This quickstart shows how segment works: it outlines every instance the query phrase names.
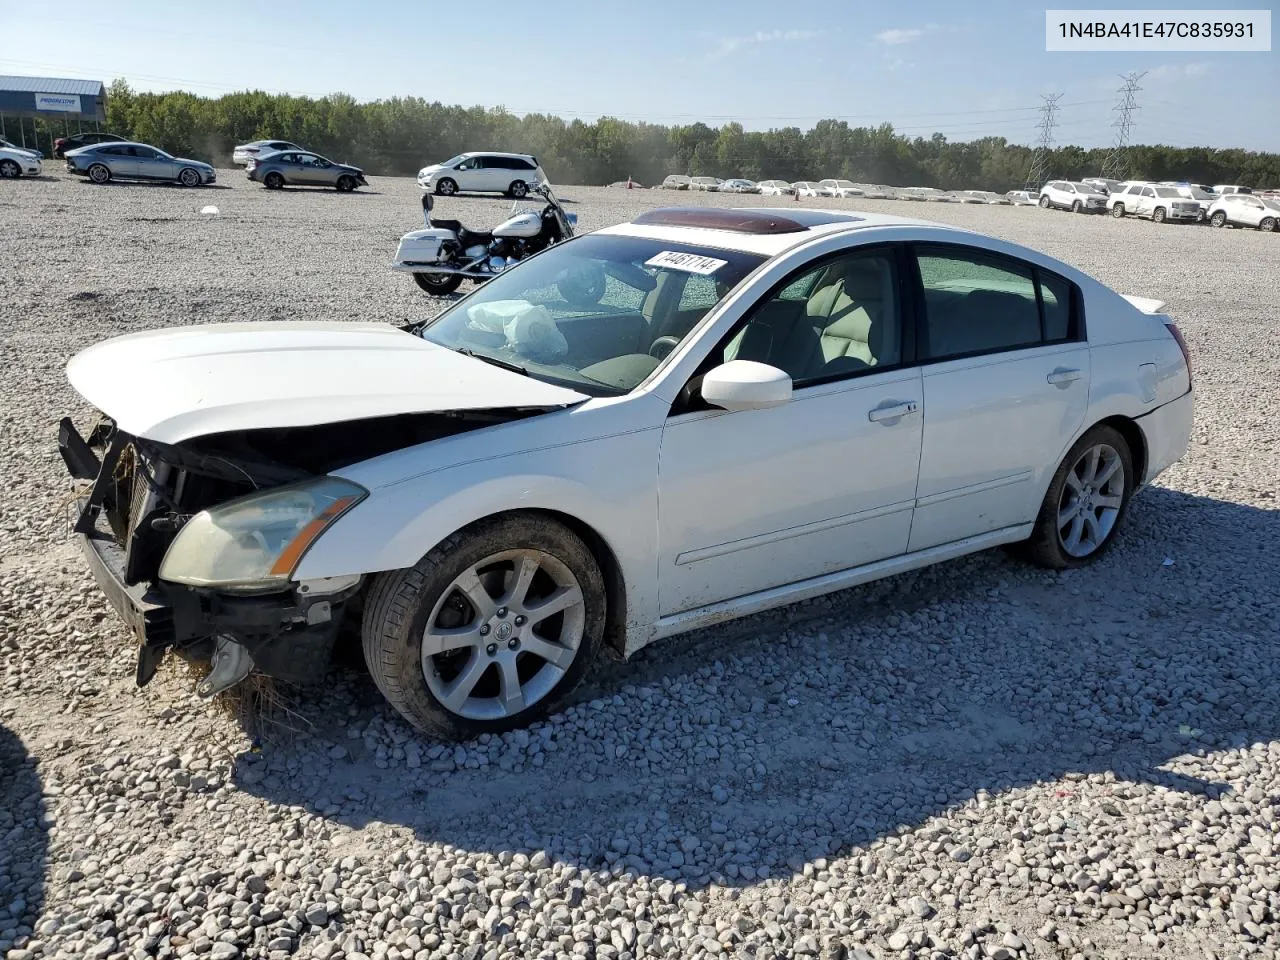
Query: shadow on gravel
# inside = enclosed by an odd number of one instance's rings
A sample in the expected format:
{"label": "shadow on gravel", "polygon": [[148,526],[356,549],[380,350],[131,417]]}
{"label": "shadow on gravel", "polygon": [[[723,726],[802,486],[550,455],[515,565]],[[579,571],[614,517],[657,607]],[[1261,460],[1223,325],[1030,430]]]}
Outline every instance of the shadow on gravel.
{"label": "shadow on gravel", "polygon": [[192,191],[229,190],[233,189],[230,185],[223,183],[204,184],[188,187],[177,182],[161,181],[138,181],[113,179],[105,183],[95,183],[88,179],[75,178],[78,183],[85,186],[96,188],[131,188],[154,189],[171,189],[185,191]]}
{"label": "shadow on gravel", "polygon": [[[684,880],[691,887],[750,884],[914,826],[978,797],[1046,781],[1059,782],[1048,802],[1078,836],[1114,830],[1128,797],[1153,785],[1210,799],[1231,791],[1204,754],[1280,739],[1280,665],[1276,653],[1274,580],[1280,513],[1154,488],[1136,500],[1124,538],[1099,565],[1062,575],[1031,571],[998,550],[664,643],[627,664],[604,664],[587,688],[592,699],[524,733],[459,747],[425,741],[394,716],[363,673],[337,675],[334,698],[306,713],[323,728],[313,737],[237,758],[237,786],[279,805],[298,805],[356,829],[374,821],[409,826],[424,840],[485,852],[545,850],[553,861],[594,869],[618,864],[640,874]],[[959,814],[940,832],[944,849],[964,843],[968,819]],[[1248,788],[1248,760],[1232,765],[1241,792]],[[1108,785],[1078,783],[1095,771],[1115,774]],[[1084,790],[1109,801],[1081,805]]]}
{"label": "shadow on gravel", "polygon": [[6,954],[16,939],[30,936],[42,908],[48,839],[46,830],[41,822],[43,810],[43,793],[34,758],[29,755],[23,742],[5,726],[0,725],[0,956]]}

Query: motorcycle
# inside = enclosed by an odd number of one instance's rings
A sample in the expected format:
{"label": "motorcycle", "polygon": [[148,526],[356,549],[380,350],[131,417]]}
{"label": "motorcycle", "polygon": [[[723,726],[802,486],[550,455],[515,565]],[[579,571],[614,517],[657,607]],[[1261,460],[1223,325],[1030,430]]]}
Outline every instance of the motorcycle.
{"label": "motorcycle", "polygon": [[[577,215],[565,211],[547,183],[530,186],[529,192],[540,196],[547,202],[542,210],[519,210],[518,202],[513,204],[510,216],[491,231],[472,231],[457,221],[431,218],[434,201],[431,192],[423,193],[422,202],[425,227],[406,234],[400,239],[393,270],[410,273],[422,291],[435,295],[446,295],[456,291],[464,279],[481,284],[517,263],[555,244],[574,237]],[[562,297],[571,304],[585,306],[597,304],[606,291],[604,270],[579,269],[560,278],[556,284]]]}

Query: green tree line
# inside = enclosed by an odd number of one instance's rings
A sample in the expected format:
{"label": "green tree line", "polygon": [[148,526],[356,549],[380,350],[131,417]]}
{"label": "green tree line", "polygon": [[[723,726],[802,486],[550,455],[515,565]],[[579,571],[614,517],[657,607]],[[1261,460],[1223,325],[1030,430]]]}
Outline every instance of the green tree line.
{"label": "green tree line", "polygon": [[[183,92],[149,93],[134,91],[121,79],[109,86],[107,130],[180,154],[228,166],[233,145],[261,138],[285,138],[338,161],[357,164],[373,175],[414,175],[421,166],[470,150],[508,150],[536,155],[553,182],[591,185],[632,178],[650,186],[672,173],[787,180],[837,178],[895,185],[929,185],[947,189],[981,188],[1002,191],[1021,187],[1031,164],[1033,149],[996,136],[954,143],[938,132],[929,138],[900,136],[890,124],[854,128],[839,120],[823,120],[807,131],[794,127],[745,132],[741,124],[667,126],[603,117],[591,123],[535,113],[519,117],[502,108],[452,106],[411,97],[360,103],[346,94],[312,98],[252,91],[207,98]],[[1126,150],[1127,174],[1133,178],[1280,187],[1280,154],[1234,149],[1141,145]],[[1062,146],[1053,151],[1047,166],[1051,178],[1098,176],[1109,150]]]}

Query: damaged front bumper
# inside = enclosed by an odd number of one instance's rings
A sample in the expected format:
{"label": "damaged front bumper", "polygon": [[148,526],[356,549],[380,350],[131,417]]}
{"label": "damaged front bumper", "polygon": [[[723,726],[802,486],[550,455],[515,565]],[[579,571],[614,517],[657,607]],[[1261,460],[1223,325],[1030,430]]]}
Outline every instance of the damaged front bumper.
{"label": "damaged front bumper", "polygon": [[201,696],[210,697],[240,681],[253,670],[283,680],[305,683],[326,671],[347,603],[358,592],[363,579],[354,577],[320,583],[291,584],[288,590],[264,594],[241,594],[198,588],[138,577],[130,553],[138,546],[137,527],[166,520],[155,507],[156,474],[140,466],[137,439],[118,430],[97,428],[86,441],[66,417],[59,425],[59,450],[71,476],[78,481],[92,481],[90,488],[75,499],[77,511],[73,529],[94,576],[109,601],[139,640],[135,680],[140,687],[151,681],[165,652],[170,649],[187,660],[211,662],[212,670],[196,689]]}

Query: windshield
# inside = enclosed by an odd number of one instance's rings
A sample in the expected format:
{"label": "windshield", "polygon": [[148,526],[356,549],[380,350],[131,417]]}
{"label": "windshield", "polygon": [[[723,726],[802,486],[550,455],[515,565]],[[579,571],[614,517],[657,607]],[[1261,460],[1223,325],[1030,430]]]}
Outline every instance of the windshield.
{"label": "windshield", "polygon": [[465,155],[458,155],[444,162],[439,166],[448,167],[452,167],[461,162],[465,157]]}
{"label": "windshield", "polygon": [[765,258],[756,255],[649,239],[592,234],[559,244],[494,278],[425,326],[420,334],[429,341],[502,364],[518,366],[531,377],[603,397],[626,394],[646,378],[728,292]]}
{"label": "windshield", "polygon": [[1198,187],[1188,187],[1187,192],[1194,198],[1200,200],[1210,200],[1215,199],[1213,195]]}
{"label": "windshield", "polygon": [[1155,192],[1157,197],[1166,198],[1177,198],[1181,196],[1180,192],[1174,188],[1166,187],[1156,187]]}
{"label": "windshield", "polygon": [[1255,198],[1259,199],[1263,206],[1271,210],[1280,211],[1280,200],[1265,198]]}

